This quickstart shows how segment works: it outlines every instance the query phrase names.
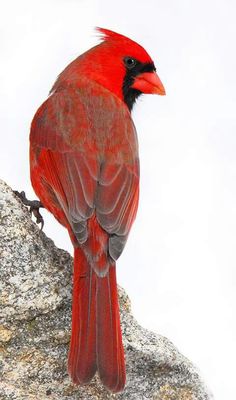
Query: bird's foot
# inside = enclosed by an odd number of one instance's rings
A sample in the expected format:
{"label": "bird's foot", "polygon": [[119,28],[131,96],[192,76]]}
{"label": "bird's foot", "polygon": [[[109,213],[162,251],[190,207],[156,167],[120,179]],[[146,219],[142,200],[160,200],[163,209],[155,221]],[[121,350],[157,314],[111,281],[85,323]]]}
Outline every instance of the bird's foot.
{"label": "bird's foot", "polygon": [[39,210],[40,208],[44,208],[43,204],[38,200],[34,200],[32,201],[27,199],[24,191],[20,192],[16,191],[14,191],[14,194],[21,199],[22,203],[27,206],[29,207],[30,213],[34,215],[36,219],[36,223],[39,224],[41,224],[41,226],[40,230],[42,230],[44,225],[44,220]]}

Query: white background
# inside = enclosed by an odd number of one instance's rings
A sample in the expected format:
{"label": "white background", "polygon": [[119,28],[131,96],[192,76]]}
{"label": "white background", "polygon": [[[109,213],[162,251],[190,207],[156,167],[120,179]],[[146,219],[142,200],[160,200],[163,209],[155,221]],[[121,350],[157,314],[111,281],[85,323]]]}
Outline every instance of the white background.
{"label": "white background", "polygon": [[[236,53],[236,3],[232,0],[180,0],[126,1],[95,0],[13,1],[1,2],[0,30],[1,118],[1,142],[0,177],[14,188],[26,191],[29,197],[34,197],[29,180],[28,153],[28,136],[31,119],[37,108],[46,97],[57,75],[70,61],[97,42],[93,26],[103,26],[127,35],[142,44],[152,56],[167,92],[167,97],[145,96],[138,102],[133,115],[139,136],[141,165],[141,196],[138,216],[124,252],[118,263],[118,281],[126,289],[132,301],[134,314],[142,325],[168,337],[188,357],[197,365],[216,399],[236,399],[235,367],[236,353],[235,343],[236,263],[236,158]],[[68,235],[45,210],[45,231],[60,246],[71,251]]]}

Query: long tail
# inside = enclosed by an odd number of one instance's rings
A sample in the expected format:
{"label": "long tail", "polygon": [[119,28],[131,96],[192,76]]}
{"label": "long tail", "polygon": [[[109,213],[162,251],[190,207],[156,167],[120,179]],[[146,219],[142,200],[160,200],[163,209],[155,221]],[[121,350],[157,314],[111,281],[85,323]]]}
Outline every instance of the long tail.
{"label": "long tail", "polygon": [[119,309],[117,291],[115,264],[110,266],[106,276],[100,278],[89,264],[82,250],[76,247],[74,258],[74,281],[73,294],[72,317],[72,331],[68,364],[68,370],[74,383],[79,384],[84,384],[89,382],[97,371],[103,384],[112,392],[118,392],[124,389],[126,379],[124,355],[120,325]]}

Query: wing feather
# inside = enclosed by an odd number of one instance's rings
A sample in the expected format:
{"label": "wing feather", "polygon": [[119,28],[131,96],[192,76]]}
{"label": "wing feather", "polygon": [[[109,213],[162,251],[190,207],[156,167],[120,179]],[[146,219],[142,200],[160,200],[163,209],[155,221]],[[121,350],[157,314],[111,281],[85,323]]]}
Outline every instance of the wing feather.
{"label": "wing feather", "polygon": [[[80,93],[71,89],[70,90],[53,93],[37,112],[32,124],[31,135],[31,143],[37,150],[37,163],[41,172],[41,181],[39,187],[44,186],[44,192],[48,190],[48,209],[53,198],[60,205],[79,243],[83,243],[87,240],[88,234],[87,223],[94,213],[100,225],[109,234],[109,252],[114,259],[118,258],[124,247],[130,229],[136,214],[138,202],[139,168],[136,131],[125,106],[115,98],[110,102],[108,96],[93,97],[87,88]],[[104,133],[101,129],[107,126],[108,131]],[[96,122],[93,127],[91,120]]]}
{"label": "wing feather", "polygon": [[[134,199],[136,202],[135,194],[138,189],[138,181],[137,170],[131,171],[124,164],[116,178],[117,179],[110,180],[109,185],[105,180],[104,184],[99,186],[96,205],[97,215],[98,220],[102,227],[110,233],[120,235],[127,235],[130,228],[130,223],[127,223],[129,219],[125,220],[124,215],[127,215],[127,210]],[[107,169],[110,169],[110,166],[106,166]],[[109,177],[109,172],[105,174]]]}

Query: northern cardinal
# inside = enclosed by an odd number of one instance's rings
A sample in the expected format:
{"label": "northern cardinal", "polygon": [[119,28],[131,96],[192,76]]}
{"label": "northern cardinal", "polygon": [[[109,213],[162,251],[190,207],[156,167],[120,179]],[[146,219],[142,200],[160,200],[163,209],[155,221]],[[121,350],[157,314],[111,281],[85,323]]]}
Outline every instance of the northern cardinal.
{"label": "northern cardinal", "polygon": [[43,204],[68,231],[74,247],[74,267],[72,317],[72,330],[68,362],[68,370],[74,383],[79,384],[88,383],[97,371],[102,382],[113,393],[124,389],[126,377],[124,355],[121,332],[116,277],[116,262],[123,250],[137,211],[139,192],[139,168],[138,145],[135,127],[131,117],[131,111],[136,99],[143,93],[148,93],[164,95],[165,91],[156,71],[153,61],[143,47],[126,37],[106,29],[98,28],[103,40],[100,44],[87,51],[68,65],[55,82],[48,98],[37,111],[32,122],[30,137],[30,163],[32,184],[37,195]]}

